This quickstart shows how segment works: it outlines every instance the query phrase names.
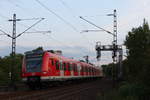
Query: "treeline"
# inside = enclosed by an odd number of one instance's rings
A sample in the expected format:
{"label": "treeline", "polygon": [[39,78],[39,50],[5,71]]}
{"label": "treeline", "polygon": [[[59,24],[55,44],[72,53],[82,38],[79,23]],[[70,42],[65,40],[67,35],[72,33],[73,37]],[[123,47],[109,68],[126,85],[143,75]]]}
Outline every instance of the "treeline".
{"label": "treeline", "polygon": [[[118,98],[113,99],[116,100],[144,100],[143,98],[147,98],[145,100],[149,100],[150,98],[150,31],[148,23],[144,20],[143,25],[138,27],[139,28],[134,28],[130,31],[126,37],[126,41],[125,39],[124,44],[126,46],[128,53],[127,51],[127,56],[125,60],[123,62],[123,80],[120,84],[120,86],[117,92],[117,94]],[[106,77],[112,77],[112,68],[114,65],[112,64],[108,64],[110,65],[103,65],[104,70]],[[116,96],[117,95],[113,93],[113,95],[114,95]]]}
{"label": "treeline", "polygon": [[[3,57],[0,57],[0,84],[5,84],[9,83],[10,79],[10,75],[11,67],[13,67],[14,79],[16,81],[20,81],[21,79],[21,68],[23,55],[21,54],[16,54],[15,58],[16,59],[12,61],[12,57],[11,56],[11,55]],[[12,66],[12,62],[14,63],[14,66]]]}
{"label": "treeline", "polygon": [[[11,68],[14,70],[12,70],[14,74],[13,73],[13,78],[14,82],[20,82],[21,80],[21,71],[23,56],[23,54],[17,54],[15,55],[15,59],[12,59],[11,53],[9,56],[1,57],[0,58],[0,85],[5,85],[10,83],[10,76]],[[43,48],[41,47],[39,47],[35,49],[32,51],[39,50],[43,50]]]}

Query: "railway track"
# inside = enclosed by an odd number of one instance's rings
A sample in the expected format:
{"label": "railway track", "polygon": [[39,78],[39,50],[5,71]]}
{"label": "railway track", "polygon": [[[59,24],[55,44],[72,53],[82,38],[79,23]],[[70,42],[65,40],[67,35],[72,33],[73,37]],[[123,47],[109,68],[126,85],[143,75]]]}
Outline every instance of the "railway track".
{"label": "railway track", "polygon": [[[28,86],[23,83],[16,83],[16,90],[15,91],[23,91],[28,90]],[[0,86],[0,94],[3,93],[13,91],[15,90],[10,86],[6,85],[2,85],[4,86]]]}
{"label": "railway track", "polygon": [[102,91],[103,91],[103,86],[101,85],[105,85],[107,84],[103,83],[102,84],[103,80],[95,80],[97,81],[83,83],[70,85],[59,87],[50,88],[46,90],[27,91],[26,91],[11,93],[0,95],[1,100],[95,100],[96,98],[97,92]]}

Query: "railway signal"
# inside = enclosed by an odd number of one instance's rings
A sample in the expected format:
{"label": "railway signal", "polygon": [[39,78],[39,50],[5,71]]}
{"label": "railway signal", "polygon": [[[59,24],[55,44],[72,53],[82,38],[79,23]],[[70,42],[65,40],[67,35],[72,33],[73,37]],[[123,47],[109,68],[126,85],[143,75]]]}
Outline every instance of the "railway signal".
{"label": "railway signal", "polygon": [[[117,42],[117,14],[115,9],[113,13],[114,14],[107,14],[107,16],[113,16],[114,19],[113,24],[114,24],[113,27],[113,32],[111,32],[107,30],[104,30],[106,29],[100,27],[84,18],[80,16],[81,19],[94,26],[100,29],[101,30],[85,30],[81,32],[88,32],[92,31],[92,32],[96,31],[94,32],[102,31],[107,32],[107,33],[112,35],[113,36],[113,40],[112,45],[101,45],[101,43],[99,42],[96,43],[96,48],[95,48],[97,52],[97,60],[100,60],[101,55],[101,51],[112,51],[112,55],[113,63],[117,65],[115,66],[118,67],[119,71],[118,76],[115,75],[116,72],[113,71],[115,71],[115,67],[111,68],[113,69],[112,71],[113,77],[113,81],[115,81],[117,77],[120,78],[122,77],[122,65],[121,61],[122,63],[123,54],[122,45],[118,45]],[[119,66],[117,66],[118,58],[119,58]],[[119,57],[118,57],[117,53],[119,52]]]}

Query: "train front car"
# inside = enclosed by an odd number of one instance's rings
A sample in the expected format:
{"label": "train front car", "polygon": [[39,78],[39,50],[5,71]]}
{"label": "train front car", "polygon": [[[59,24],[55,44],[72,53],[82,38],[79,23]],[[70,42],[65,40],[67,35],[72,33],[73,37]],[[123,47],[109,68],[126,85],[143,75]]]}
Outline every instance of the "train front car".
{"label": "train front car", "polygon": [[47,76],[48,72],[47,73],[48,69],[47,67],[48,63],[48,60],[47,62],[48,58],[48,54],[44,53],[41,49],[40,51],[38,50],[39,51],[34,51],[26,52],[23,60],[22,69],[22,75],[23,81],[30,87],[28,88],[32,88],[32,89],[37,87],[41,87],[41,77],[43,76]]}
{"label": "train front car", "polygon": [[73,59],[66,58],[62,56],[58,55],[53,52],[49,51],[36,50],[34,51],[26,52],[23,60],[22,69],[22,77],[24,82],[32,89],[36,88],[40,88],[43,86],[47,86],[51,84],[60,83],[67,81],[75,81],[75,80],[79,81],[85,79],[94,79],[102,77],[102,70],[98,68],[92,64],[87,64],[89,63],[77,61]]}

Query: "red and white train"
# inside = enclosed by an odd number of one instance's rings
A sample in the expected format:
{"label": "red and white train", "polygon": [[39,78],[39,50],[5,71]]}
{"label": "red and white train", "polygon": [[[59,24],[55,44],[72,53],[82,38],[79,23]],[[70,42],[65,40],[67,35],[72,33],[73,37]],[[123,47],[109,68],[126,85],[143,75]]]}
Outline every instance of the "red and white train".
{"label": "red and white train", "polygon": [[22,69],[22,77],[24,82],[25,82],[32,88],[42,83],[49,83],[61,81],[75,80],[86,79],[92,79],[102,77],[102,71],[101,69],[94,66],[94,65],[83,62],[77,61],[73,59],[66,58],[62,56],[56,54],[51,51],[29,51],[31,52],[26,52],[23,60]]}

